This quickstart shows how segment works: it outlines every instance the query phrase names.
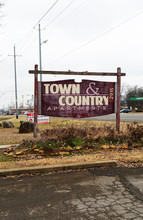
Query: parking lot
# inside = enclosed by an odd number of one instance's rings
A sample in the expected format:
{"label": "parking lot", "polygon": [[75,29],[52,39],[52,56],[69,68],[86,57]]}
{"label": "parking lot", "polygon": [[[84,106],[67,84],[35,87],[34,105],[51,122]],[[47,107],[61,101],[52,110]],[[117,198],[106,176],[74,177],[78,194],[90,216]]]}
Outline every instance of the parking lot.
{"label": "parking lot", "polygon": [[143,220],[143,168],[132,169],[124,168],[119,168],[101,169],[98,168],[87,171],[51,174],[35,176],[27,176],[3,178],[0,179],[0,202],[1,200],[0,217],[1,220],[19,220],[23,219],[46,220],[61,220],[65,219],[74,220],[87,220],[94,219],[101,220],[106,219],[113,220],[111,219],[122,220],[130,219]]}

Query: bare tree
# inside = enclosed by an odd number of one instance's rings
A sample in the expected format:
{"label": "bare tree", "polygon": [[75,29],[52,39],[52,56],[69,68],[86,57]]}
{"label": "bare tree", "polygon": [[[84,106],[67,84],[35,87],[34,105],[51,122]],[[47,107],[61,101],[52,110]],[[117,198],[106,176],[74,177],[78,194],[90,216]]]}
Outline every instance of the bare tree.
{"label": "bare tree", "polygon": [[[2,8],[4,5],[4,3],[0,3],[0,21],[4,16],[2,12]],[[0,25],[2,25],[1,22]]]}
{"label": "bare tree", "polygon": [[137,86],[131,87],[130,87],[126,90],[122,100],[125,102],[129,109],[131,105],[133,109],[137,108],[139,109],[143,109],[143,100],[133,100],[133,101],[129,98],[143,97],[143,88]]}

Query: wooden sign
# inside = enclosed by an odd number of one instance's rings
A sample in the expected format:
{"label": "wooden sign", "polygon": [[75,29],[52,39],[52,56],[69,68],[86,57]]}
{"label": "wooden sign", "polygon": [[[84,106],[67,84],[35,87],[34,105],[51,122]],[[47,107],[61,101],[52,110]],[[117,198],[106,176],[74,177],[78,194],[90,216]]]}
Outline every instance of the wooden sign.
{"label": "wooden sign", "polygon": [[98,116],[110,114],[115,112],[115,82],[107,82],[88,80],[84,80],[80,83],[77,83],[73,80],[62,80],[64,81],[44,82],[41,83],[41,114],[44,115],[59,117],[80,118]]}

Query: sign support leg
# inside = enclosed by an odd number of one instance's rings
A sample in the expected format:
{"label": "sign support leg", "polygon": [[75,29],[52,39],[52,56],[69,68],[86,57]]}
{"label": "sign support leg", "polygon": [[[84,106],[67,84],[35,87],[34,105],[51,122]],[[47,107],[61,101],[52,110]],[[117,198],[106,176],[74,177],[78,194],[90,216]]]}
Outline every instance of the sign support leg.
{"label": "sign support leg", "polygon": [[120,96],[121,82],[121,69],[119,66],[117,69],[117,104],[116,119],[116,129],[119,133],[120,131]]}
{"label": "sign support leg", "polygon": [[38,69],[38,65],[35,65],[35,69],[34,80],[34,134],[33,135],[35,139],[37,136],[37,121],[38,107],[38,74],[37,73]]}

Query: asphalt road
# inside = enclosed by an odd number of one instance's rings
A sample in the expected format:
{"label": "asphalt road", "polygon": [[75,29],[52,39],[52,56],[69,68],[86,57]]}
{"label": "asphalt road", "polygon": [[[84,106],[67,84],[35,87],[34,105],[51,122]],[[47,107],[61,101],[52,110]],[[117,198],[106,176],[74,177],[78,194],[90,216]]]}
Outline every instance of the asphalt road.
{"label": "asphalt road", "polygon": [[[120,120],[123,122],[132,122],[143,123],[143,113],[120,113]],[[85,120],[89,120],[102,121],[116,121],[116,115],[115,113],[113,114],[102,116],[85,118]],[[23,115],[19,115],[19,117],[23,117]],[[49,117],[52,118],[56,118],[56,117]],[[57,117],[57,119],[58,118],[60,117]]]}
{"label": "asphalt road", "polygon": [[[132,122],[143,123],[143,113],[120,113],[120,118],[121,122]],[[100,117],[87,118],[88,120],[103,121],[116,121],[116,114],[109,114],[111,115],[99,116]]]}
{"label": "asphalt road", "polygon": [[0,178],[0,219],[5,220],[76,220],[116,220],[130,219],[143,220],[143,168],[134,169],[114,168],[106,170],[102,168],[88,171],[64,173],[39,176],[31,176]]}
{"label": "asphalt road", "polygon": [[[143,113],[120,113],[120,118],[121,122],[132,122],[143,123]],[[103,121],[116,121],[116,115],[114,112],[113,114],[101,116],[96,117],[82,118],[80,119],[87,120]],[[49,117],[52,118],[60,118],[58,117]]]}

